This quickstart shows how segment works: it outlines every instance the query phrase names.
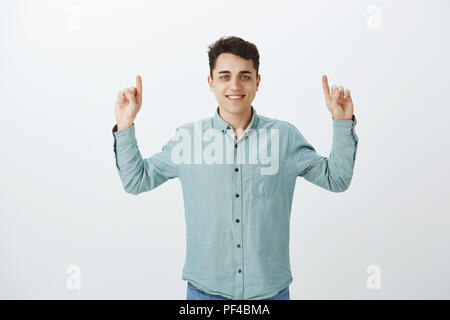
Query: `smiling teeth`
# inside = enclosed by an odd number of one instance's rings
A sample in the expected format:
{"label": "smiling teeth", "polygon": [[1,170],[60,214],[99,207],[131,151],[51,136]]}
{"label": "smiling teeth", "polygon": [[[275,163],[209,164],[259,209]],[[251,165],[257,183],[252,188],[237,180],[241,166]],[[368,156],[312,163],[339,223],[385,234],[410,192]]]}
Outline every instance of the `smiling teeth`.
{"label": "smiling teeth", "polygon": [[229,98],[234,99],[238,99],[244,96],[229,96]]}

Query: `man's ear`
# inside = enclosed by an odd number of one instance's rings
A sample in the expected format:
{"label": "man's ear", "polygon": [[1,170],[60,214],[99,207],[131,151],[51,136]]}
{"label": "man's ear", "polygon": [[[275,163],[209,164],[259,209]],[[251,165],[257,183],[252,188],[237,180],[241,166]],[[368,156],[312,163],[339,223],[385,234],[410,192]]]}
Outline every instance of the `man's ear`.
{"label": "man's ear", "polygon": [[213,81],[210,75],[209,74],[207,78],[208,82],[208,83],[210,87],[211,92],[215,92],[214,91]]}
{"label": "man's ear", "polygon": [[258,91],[259,85],[261,78],[261,74],[258,74],[256,86],[256,91]]}

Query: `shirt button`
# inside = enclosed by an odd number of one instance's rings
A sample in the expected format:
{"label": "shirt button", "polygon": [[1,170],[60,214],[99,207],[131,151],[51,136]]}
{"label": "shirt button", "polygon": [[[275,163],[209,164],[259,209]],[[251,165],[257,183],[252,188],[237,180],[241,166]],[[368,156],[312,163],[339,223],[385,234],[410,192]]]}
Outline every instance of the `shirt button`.
{"label": "shirt button", "polygon": [[237,148],[237,142],[235,145],[235,148]]}
{"label": "shirt button", "polygon": [[239,194],[234,195],[237,197],[235,198],[239,198]]}
{"label": "shirt button", "polygon": [[238,172],[240,170],[237,168],[235,168],[235,172]]}
{"label": "shirt button", "polygon": [[239,223],[241,221],[238,219],[236,219],[236,223]]}
{"label": "shirt button", "polygon": [[239,269],[238,272],[241,273],[241,269]]}
{"label": "shirt button", "polygon": [[237,246],[239,249],[241,247],[239,243]]}

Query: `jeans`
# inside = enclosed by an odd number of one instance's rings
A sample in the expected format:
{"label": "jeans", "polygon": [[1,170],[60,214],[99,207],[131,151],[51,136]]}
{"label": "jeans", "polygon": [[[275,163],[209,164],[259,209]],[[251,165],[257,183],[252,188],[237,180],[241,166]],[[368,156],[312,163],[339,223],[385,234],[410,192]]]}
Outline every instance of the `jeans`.
{"label": "jeans", "polygon": [[[212,295],[202,291],[199,289],[195,287],[188,281],[187,286],[187,296],[186,300],[233,300],[220,295]],[[289,287],[289,286],[277,293],[276,295],[262,300],[290,300]]]}

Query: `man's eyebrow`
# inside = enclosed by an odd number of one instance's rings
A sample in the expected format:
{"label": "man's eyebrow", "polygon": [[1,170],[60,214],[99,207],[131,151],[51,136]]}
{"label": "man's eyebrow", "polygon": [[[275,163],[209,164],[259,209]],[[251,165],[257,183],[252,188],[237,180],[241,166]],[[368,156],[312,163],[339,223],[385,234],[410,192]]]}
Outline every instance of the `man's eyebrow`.
{"label": "man's eyebrow", "polygon": [[[243,70],[243,71],[238,72],[241,74],[252,74],[252,72],[247,70]],[[232,73],[230,71],[226,70],[222,71],[219,71],[218,74]]]}

